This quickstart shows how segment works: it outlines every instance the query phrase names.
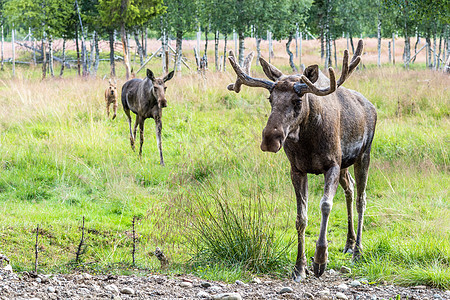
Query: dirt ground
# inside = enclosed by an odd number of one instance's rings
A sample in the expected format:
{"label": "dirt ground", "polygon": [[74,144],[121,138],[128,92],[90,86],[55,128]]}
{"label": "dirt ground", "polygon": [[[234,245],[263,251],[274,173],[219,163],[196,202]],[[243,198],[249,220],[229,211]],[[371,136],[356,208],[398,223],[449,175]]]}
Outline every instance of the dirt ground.
{"label": "dirt ground", "polygon": [[329,270],[319,279],[311,276],[301,283],[296,283],[291,280],[274,280],[267,278],[255,278],[249,283],[244,283],[240,281],[230,284],[208,281],[189,275],[177,275],[171,276],[156,274],[149,274],[142,276],[91,275],[86,273],[74,274],[56,274],[33,276],[27,272],[17,273],[2,269],[0,269],[0,300],[13,299],[126,299],[241,299],[366,299],[370,300],[385,299],[428,299],[433,300],[450,299],[450,291],[445,291],[424,286],[404,287],[389,285],[376,285],[370,284],[364,279],[354,280],[344,276],[335,270]]}

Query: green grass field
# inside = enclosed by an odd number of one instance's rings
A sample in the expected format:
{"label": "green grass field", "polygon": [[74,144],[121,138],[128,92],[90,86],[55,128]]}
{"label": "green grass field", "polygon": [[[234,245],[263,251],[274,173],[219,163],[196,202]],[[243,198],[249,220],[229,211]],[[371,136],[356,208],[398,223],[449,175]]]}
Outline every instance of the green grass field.
{"label": "green grass field", "polygon": [[[191,272],[205,278],[230,281],[250,278],[251,273],[263,273],[288,278],[296,256],[296,205],[287,158],[284,153],[271,154],[260,151],[261,133],[270,112],[267,91],[245,87],[239,95],[226,91],[226,85],[234,80],[233,73],[208,73],[205,82],[196,74],[183,73],[167,83],[168,106],[163,113],[163,150],[167,167],[160,167],[153,120],[147,120],[143,155],[141,159],[131,150],[127,122],[120,105],[117,120],[106,119],[103,96],[107,80],[76,78],[74,70],[69,70],[65,78],[39,80],[40,69],[18,67],[16,79],[11,79],[9,71],[0,73],[0,240],[0,252],[8,256],[16,271],[33,270],[36,226],[40,227],[39,271],[44,272],[70,272],[76,267],[95,272],[129,273],[134,272]],[[363,237],[364,259],[355,265],[342,252],[346,236],[346,216],[344,195],[340,187],[335,198],[329,226],[329,268],[352,267],[354,277],[364,277],[373,282],[391,282],[408,285],[425,284],[446,289],[450,289],[450,205],[449,201],[450,79],[447,75],[422,69],[406,71],[399,67],[368,68],[355,72],[345,85],[359,91],[376,105],[379,118],[372,150],[372,159],[367,192],[368,200]],[[218,257],[199,238],[211,229],[212,243],[220,248],[232,245],[219,235],[224,225],[231,233],[243,233],[239,241],[244,248],[258,239],[265,250],[250,264]],[[323,190],[323,176],[310,175],[309,180],[309,222],[306,233],[307,257],[313,256],[320,221],[319,201]],[[86,240],[81,264],[74,266],[75,255],[81,236],[81,223],[85,216]],[[131,263],[131,223],[134,216],[138,217],[136,228],[138,239],[135,267]],[[150,254],[159,246],[173,263],[168,269],[161,270],[157,259]],[[109,73],[106,62],[99,71],[101,75]],[[263,77],[261,69],[254,66],[256,76]],[[246,233],[254,234],[253,239],[247,239]],[[156,61],[151,68],[160,69]],[[119,79],[118,90],[125,80]]]}

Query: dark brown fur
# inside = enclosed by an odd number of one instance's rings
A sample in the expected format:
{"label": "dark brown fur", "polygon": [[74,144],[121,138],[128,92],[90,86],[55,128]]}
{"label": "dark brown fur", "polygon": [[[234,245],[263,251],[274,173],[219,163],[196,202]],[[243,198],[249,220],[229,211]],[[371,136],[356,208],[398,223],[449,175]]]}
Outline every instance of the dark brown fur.
{"label": "dark brown fur", "polygon": [[[242,72],[232,58],[230,61],[238,76],[246,85],[264,87],[270,90],[270,101],[272,110],[262,135],[261,149],[264,151],[277,152],[283,147],[291,165],[291,177],[297,200],[297,215],[296,226],[298,233],[298,253],[293,275],[296,282],[306,277],[305,230],[307,223],[307,201],[308,195],[307,174],[325,174],[324,194],[320,202],[322,217],[320,231],[313,262],[315,276],[323,275],[327,261],[327,244],[326,235],[328,221],[337,187],[339,182],[344,189],[347,206],[348,218],[347,239],[344,252],[353,254],[353,259],[359,259],[362,250],[361,239],[366,197],[365,191],[368,175],[371,145],[374,135],[377,116],[374,106],[360,93],[340,86],[355,68],[360,60],[359,56],[362,51],[362,40],[349,66],[348,65],[348,52],[344,56],[344,65],[341,77],[336,84],[333,70],[330,70],[331,83],[318,69],[317,65],[308,67],[301,76],[297,75],[287,76],[261,58],[261,64],[265,73],[273,82],[252,78]],[[358,217],[357,235],[354,231],[352,205],[355,182],[347,169],[353,164],[357,190],[356,206]]]}
{"label": "dark brown fur", "polygon": [[[165,82],[171,79],[174,73],[173,71],[163,78],[155,78],[152,71],[147,68],[147,77],[144,79],[132,79],[128,81],[123,85],[121,98],[124,111],[128,119],[130,134],[130,141],[132,149],[135,150],[135,140],[137,128],[139,124],[140,134],[140,146],[139,155],[142,156],[142,148],[144,140],[144,123],[147,118],[152,118],[155,120],[156,128],[157,143],[160,155],[160,164],[164,165],[161,140],[162,122],[162,109],[168,105],[165,96]],[[134,130],[132,130],[131,123],[131,118],[130,111],[136,114],[136,122],[135,120]]]}

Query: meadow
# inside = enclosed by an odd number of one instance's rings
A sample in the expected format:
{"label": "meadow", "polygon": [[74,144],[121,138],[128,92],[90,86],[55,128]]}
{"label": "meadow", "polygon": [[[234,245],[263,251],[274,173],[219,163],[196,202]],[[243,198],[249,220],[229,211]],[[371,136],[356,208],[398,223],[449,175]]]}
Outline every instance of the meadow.
{"label": "meadow", "polygon": [[[229,65],[226,72],[214,72],[212,58],[205,78],[186,70],[167,83],[168,107],[163,110],[163,150],[166,166],[160,167],[153,120],[147,120],[142,158],[130,148],[127,121],[120,104],[117,120],[107,120],[103,99],[109,71],[108,63],[102,63],[97,78],[78,78],[73,70],[67,70],[65,77],[40,80],[40,67],[17,67],[15,78],[11,78],[8,64],[0,77],[0,252],[8,256],[14,269],[31,271],[34,266],[36,225],[40,227],[39,272],[70,272],[77,270],[127,274],[153,272],[181,273],[189,272],[208,279],[223,280],[250,279],[253,274],[289,277],[296,255],[296,205],[288,161],[284,153],[264,153],[259,148],[261,137],[270,109],[266,90],[244,87],[239,95],[228,91],[226,85],[236,80]],[[344,195],[340,187],[335,197],[329,225],[329,268],[352,267],[352,276],[366,278],[371,282],[390,282],[407,285],[423,284],[450,289],[450,205],[449,200],[450,76],[429,70],[419,61],[412,70],[404,70],[401,65],[377,67],[369,61],[343,84],[364,94],[377,107],[378,119],[367,191],[367,206],[363,237],[364,259],[356,264],[342,253],[345,242],[347,225]],[[309,175],[309,222],[306,230],[307,258],[313,255],[320,222],[319,202],[323,191],[323,176]],[[85,246],[79,264],[73,262],[81,236],[81,221],[85,217]],[[152,253],[159,246],[169,258],[171,265],[164,270]],[[305,63],[320,63],[317,48],[305,46]],[[137,236],[136,265],[131,260],[133,216],[137,218],[136,228]],[[288,74],[287,60],[281,55],[274,64]],[[156,59],[148,65],[159,76],[161,62]],[[262,69],[253,63],[254,77],[263,77]],[[243,264],[237,253],[249,256]],[[120,73],[118,88],[126,81]],[[256,240],[260,251],[250,249]],[[242,249],[232,249],[237,242]]]}

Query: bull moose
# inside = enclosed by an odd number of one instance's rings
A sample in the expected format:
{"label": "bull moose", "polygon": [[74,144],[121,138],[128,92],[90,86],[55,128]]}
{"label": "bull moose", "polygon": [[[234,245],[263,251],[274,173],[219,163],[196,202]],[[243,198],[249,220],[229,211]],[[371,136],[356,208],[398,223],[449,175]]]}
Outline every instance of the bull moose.
{"label": "bull moose", "polygon": [[[298,249],[296,262],[293,273],[293,279],[298,282],[305,278],[307,273],[307,262],[305,254],[305,229],[307,225],[307,205],[308,193],[307,174],[324,174],[324,194],[320,201],[320,207],[322,215],[319,235],[313,260],[313,269],[315,276],[319,277],[324,273],[327,262],[327,226],[338,184],[344,188],[348,218],[348,231],[344,252],[353,254],[354,261],[361,257],[362,249],[361,241],[366,199],[366,188],[369,166],[371,145],[374,137],[377,114],[374,106],[361,94],[341,86],[360,62],[363,44],[361,39],[352,59],[348,64],[348,50],[344,51],[342,73],[337,83],[333,69],[329,68],[329,79],[320,71],[317,65],[308,66],[301,75],[285,75],[275,67],[261,58],[260,62],[264,72],[270,80],[254,78],[249,75],[250,63],[246,61],[245,72],[236,62],[231,50],[229,60],[237,76],[236,83],[228,86],[228,90],[240,91],[241,85],[266,88],[270,93],[271,113],[262,134],[261,150],[276,153],[283,147],[291,166],[291,178],[295,191],[297,206],[296,228],[298,233]],[[358,219],[356,237],[353,226],[353,210],[352,206],[355,182],[348,169],[353,164],[357,190],[356,205]]]}
{"label": "bull moose", "polygon": [[[128,81],[123,85],[122,90],[121,98],[124,111],[128,119],[130,134],[130,141],[133,152],[135,149],[135,142],[137,126],[139,125],[140,133],[140,145],[139,156],[142,156],[142,148],[144,140],[144,123],[147,118],[152,118],[155,120],[156,130],[157,144],[160,156],[160,163],[163,167],[164,165],[161,140],[162,122],[162,109],[168,105],[165,96],[166,87],[164,83],[173,78],[174,71],[171,72],[163,78],[156,78],[151,70],[147,69],[147,75],[144,80],[135,78]],[[132,131],[130,110],[137,115],[134,127]]]}

